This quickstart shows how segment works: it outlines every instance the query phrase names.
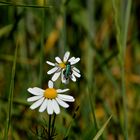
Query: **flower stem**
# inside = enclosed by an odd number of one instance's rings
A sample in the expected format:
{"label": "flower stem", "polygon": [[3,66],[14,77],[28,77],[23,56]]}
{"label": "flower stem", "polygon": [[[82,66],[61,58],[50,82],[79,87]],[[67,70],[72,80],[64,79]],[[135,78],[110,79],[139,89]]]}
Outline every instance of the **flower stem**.
{"label": "flower stem", "polygon": [[49,122],[48,135],[48,140],[51,140],[51,132],[50,134],[51,130],[51,119],[52,115],[49,115]]}
{"label": "flower stem", "polygon": [[56,118],[56,114],[54,114],[54,117],[52,123],[52,128],[51,135],[53,135],[55,122]]}

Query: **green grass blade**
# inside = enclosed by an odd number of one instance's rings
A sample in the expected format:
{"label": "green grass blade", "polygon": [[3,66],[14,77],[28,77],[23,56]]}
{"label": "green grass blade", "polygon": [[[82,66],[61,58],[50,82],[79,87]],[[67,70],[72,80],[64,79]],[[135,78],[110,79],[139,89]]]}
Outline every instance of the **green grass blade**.
{"label": "green grass blade", "polygon": [[103,133],[110,120],[112,117],[111,115],[109,118],[102,127],[97,133],[95,137],[94,136],[93,140],[98,140],[99,138]]}
{"label": "green grass blade", "polygon": [[74,112],[72,119],[68,127],[65,135],[63,139],[63,140],[67,140],[72,126],[74,123],[75,118],[79,109],[79,105]]}
{"label": "green grass blade", "polygon": [[[94,12],[94,2],[95,4],[94,0],[88,0],[87,2],[87,6],[88,12],[87,10],[88,18],[88,24],[87,22],[88,29],[88,33],[87,38],[88,36],[87,47],[87,67],[86,65],[87,69],[87,83],[88,83],[87,87],[87,91],[89,99],[89,101],[91,109],[94,122],[94,126],[96,133],[98,130],[98,126],[96,117],[95,112],[95,95],[97,90],[96,86],[96,82],[94,66],[94,59],[96,54],[95,53],[92,47],[95,47],[89,42],[92,42],[95,35],[94,18],[93,20]],[[93,29],[91,32],[91,28]]]}
{"label": "green grass blade", "polygon": [[9,92],[8,103],[8,109],[6,123],[5,127],[4,140],[8,140],[8,134],[11,121],[11,114],[12,110],[13,96],[14,86],[14,82],[16,67],[17,53],[18,48],[18,44],[16,44],[16,46],[14,58],[13,64],[12,71],[11,79]]}
{"label": "green grass blade", "polygon": [[[43,65],[44,61],[43,63],[44,50],[44,46],[45,32],[45,22],[46,24],[45,19],[45,9],[46,8],[42,9],[42,30],[41,43],[40,56],[40,68],[39,81],[40,87],[42,85],[43,73]],[[46,5],[46,1],[44,0],[44,7]]]}
{"label": "green grass blade", "polygon": [[0,7],[1,6],[5,6],[3,5],[8,6],[20,7],[29,8],[27,7],[34,8],[52,8],[54,6],[45,6],[31,5],[19,4],[15,4],[11,2],[8,2],[0,1],[0,5],[1,3]]}
{"label": "green grass blade", "polygon": [[[116,5],[116,1],[114,0],[112,0],[112,3],[115,17],[114,15],[114,19],[116,28],[116,32],[117,44],[118,44],[120,53],[119,54],[119,59],[121,71],[121,94],[123,102],[123,112],[124,122],[123,126],[124,125],[123,129],[124,137],[125,140],[128,140],[128,124],[127,107],[126,97],[125,80],[125,53],[127,40],[127,36],[129,20],[131,8],[131,0],[125,1],[123,1],[126,6],[125,14],[122,12],[124,12],[123,9],[121,14],[125,16],[122,19],[122,20],[119,19],[118,16],[119,11]],[[120,24],[118,21],[120,20]]]}
{"label": "green grass blade", "polygon": [[121,71],[122,87],[122,96],[123,102],[124,118],[124,134],[125,140],[128,140],[128,122],[127,107],[126,94],[125,79],[125,53],[126,47],[127,37],[128,27],[130,14],[131,8],[131,0],[128,0],[127,6],[126,9],[125,19],[124,26],[122,26],[122,30],[123,28],[124,30],[122,34],[122,54],[121,58],[122,60],[121,67]]}
{"label": "green grass blade", "polygon": [[8,25],[4,26],[6,27],[0,28],[0,38],[3,36],[8,34],[11,30],[13,26],[12,24]]}

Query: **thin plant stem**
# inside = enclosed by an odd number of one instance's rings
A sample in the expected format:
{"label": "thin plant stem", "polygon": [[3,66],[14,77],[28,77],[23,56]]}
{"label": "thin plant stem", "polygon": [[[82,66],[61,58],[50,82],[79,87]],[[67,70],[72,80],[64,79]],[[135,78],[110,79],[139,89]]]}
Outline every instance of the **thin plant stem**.
{"label": "thin plant stem", "polygon": [[[125,56],[126,44],[127,40],[128,26],[130,14],[131,8],[131,0],[128,0],[127,3],[126,10],[125,19],[124,26],[122,26],[122,29],[124,29],[122,35],[122,54],[121,59],[122,59],[121,63],[122,61],[121,66],[121,75],[122,93],[123,105],[124,115],[124,136],[125,140],[128,140],[128,122],[127,107],[127,103],[126,94],[125,79]],[[123,24],[123,21],[122,22]]]}
{"label": "thin plant stem", "polygon": [[[13,99],[13,103],[18,105],[29,106],[30,105],[27,101],[19,99]],[[0,100],[4,101],[5,102],[9,101],[7,100],[9,99],[5,97],[1,97],[0,95]]]}
{"label": "thin plant stem", "polygon": [[52,123],[52,128],[51,135],[53,135],[55,122],[56,118],[56,114],[54,114],[54,117]]}
{"label": "thin plant stem", "polygon": [[91,93],[91,91],[89,87],[87,87],[88,91],[87,91],[89,99],[89,101],[92,113],[93,118],[95,125],[95,129],[97,133],[98,129],[98,126],[95,113],[95,103],[94,105],[95,100],[95,98],[93,102],[93,99],[91,97],[90,91]]}
{"label": "thin plant stem", "polygon": [[11,2],[0,1],[0,5],[1,4],[0,6],[10,6],[18,7],[31,8],[52,8],[54,6],[45,6],[31,5],[19,4],[15,4]]}
{"label": "thin plant stem", "polygon": [[[124,137],[125,140],[128,140],[128,123],[127,106],[126,91],[125,82],[125,54],[127,38],[128,27],[130,14],[131,8],[131,0],[125,1],[123,1],[127,3],[125,3],[126,7],[125,13],[123,18],[122,19],[124,20],[120,20],[121,22],[120,27],[118,21],[119,20],[118,15],[118,9],[116,5],[115,0],[112,0],[112,3],[115,16],[114,15],[115,19],[114,19],[115,21],[116,31],[117,45],[118,43],[120,53],[119,54],[119,59],[121,71],[121,92],[123,103],[123,112],[124,122],[123,126],[124,125],[123,129]],[[122,16],[124,12],[125,11],[122,11]]]}
{"label": "thin plant stem", "polygon": [[11,79],[9,92],[8,103],[8,109],[6,121],[5,132],[4,136],[4,140],[8,140],[8,134],[11,121],[12,108],[13,98],[14,85],[14,81],[16,68],[17,53],[18,48],[18,44],[17,42],[14,56],[14,59],[13,63],[12,72]]}
{"label": "thin plant stem", "polygon": [[68,138],[68,136],[70,132],[70,130],[73,124],[75,118],[78,110],[79,110],[79,105],[78,108],[77,106],[75,110],[72,118],[73,118],[70,123],[68,127],[65,135],[63,139],[63,140],[67,140]]}
{"label": "thin plant stem", "polygon": [[61,34],[59,42],[60,46],[61,46],[59,50],[60,54],[64,54],[64,53],[67,49],[67,39],[66,34],[67,36],[66,29],[66,17],[67,13],[66,9],[66,5],[65,5],[62,3],[60,7],[61,17],[62,15],[63,21],[63,26],[61,30],[61,32],[60,36]]}
{"label": "thin plant stem", "polygon": [[[98,131],[97,118],[96,120],[95,109],[95,101],[96,85],[96,80],[94,70],[94,58],[95,54],[93,50],[90,42],[92,42],[95,35],[94,21],[93,16],[94,18],[94,0],[87,0],[88,17],[88,35],[87,52],[87,83],[88,83],[87,87],[89,99],[90,107],[91,105],[92,114],[94,122],[95,131],[97,132]],[[94,87],[94,91],[93,93],[93,89]],[[94,81],[93,79],[94,76]],[[91,29],[92,27],[92,31]]]}
{"label": "thin plant stem", "polygon": [[62,6],[63,10],[63,13],[62,11],[63,17],[63,19],[64,23],[62,24],[64,24],[62,29],[62,33],[63,43],[64,51],[68,50],[67,49],[67,44],[66,46],[67,40],[67,38],[66,33],[67,35],[66,30],[66,13],[67,15],[66,7],[62,5],[63,7]]}
{"label": "thin plant stem", "polygon": [[49,122],[48,135],[48,140],[51,140],[51,119],[52,115],[49,115]]}
{"label": "thin plant stem", "polygon": [[[46,8],[42,9],[42,30],[41,43],[40,56],[40,68],[39,81],[40,87],[42,85],[43,71],[43,63],[44,49],[44,45],[45,31],[45,22],[46,24],[45,20],[46,22],[45,17],[45,9]],[[44,0],[44,7],[46,5],[46,1]]]}

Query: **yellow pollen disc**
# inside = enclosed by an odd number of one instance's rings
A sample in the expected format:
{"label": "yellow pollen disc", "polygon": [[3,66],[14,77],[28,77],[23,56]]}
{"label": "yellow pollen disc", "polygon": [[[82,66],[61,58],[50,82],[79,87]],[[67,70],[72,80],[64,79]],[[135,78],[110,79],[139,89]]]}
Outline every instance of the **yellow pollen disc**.
{"label": "yellow pollen disc", "polygon": [[53,88],[47,88],[44,93],[44,97],[48,99],[55,99],[57,95],[57,91]]}
{"label": "yellow pollen disc", "polygon": [[59,67],[64,68],[66,67],[65,63],[61,62],[63,63],[59,63]]}

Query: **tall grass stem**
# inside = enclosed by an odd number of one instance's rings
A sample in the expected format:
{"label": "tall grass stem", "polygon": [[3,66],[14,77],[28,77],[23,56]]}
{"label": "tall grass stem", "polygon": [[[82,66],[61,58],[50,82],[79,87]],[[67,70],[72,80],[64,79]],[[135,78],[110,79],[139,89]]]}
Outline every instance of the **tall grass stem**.
{"label": "tall grass stem", "polygon": [[[119,11],[115,0],[112,0],[112,2],[114,13],[115,14],[114,18],[116,30],[117,45],[118,43],[120,53],[119,54],[119,59],[121,71],[121,94],[123,102],[123,110],[124,124],[123,131],[124,135],[124,139],[127,140],[128,140],[128,123],[127,106],[127,98],[126,94],[125,79],[125,55],[127,39],[128,27],[130,14],[131,8],[131,0],[126,0],[128,1],[124,0],[123,3],[123,4],[127,5],[123,7],[126,7],[126,10],[122,9],[121,14],[125,16],[120,19],[118,15]],[[120,22],[120,23],[118,22],[119,20]],[[125,14],[124,12],[125,10]]]}
{"label": "tall grass stem", "polygon": [[18,44],[18,40],[17,42],[15,51],[13,64],[12,68],[12,72],[10,86],[9,90],[8,105],[7,115],[5,128],[4,139],[4,140],[8,140],[8,134],[10,126],[12,113],[12,106],[13,100],[14,86],[14,81],[16,69],[16,62],[17,58]]}
{"label": "tall grass stem", "polygon": [[45,6],[33,5],[19,4],[15,4],[11,2],[0,1],[0,5],[1,4],[0,6],[10,6],[18,7],[31,8],[52,8],[54,6]]}
{"label": "tall grass stem", "polygon": [[[94,37],[95,33],[93,14],[94,16],[94,0],[89,0],[87,1],[88,17],[88,35],[87,52],[87,79],[88,83],[87,87],[88,91],[87,90],[89,97],[89,101],[91,108],[94,122],[94,126],[97,133],[98,130],[97,119],[96,120],[95,109],[95,92],[94,93],[93,91],[93,87],[96,92],[96,85],[94,69],[94,60],[95,54],[92,48],[93,47],[95,46],[91,46],[91,43],[89,42],[93,42]],[[91,30],[92,27],[92,32]]]}
{"label": "tall grass stem", "polygon": [[[39,81],[40,86],[42,86],[43,72],[43,64],[44,50],[44,46],[45,32],[45,22],[46,24],[45,20],[46,22],[45,15],[45,9],[46,11],[45,7],[43,10],[42,8],[42,30],[41,43],[40,56],[40,68]],[[46,5],[46,1],[44,0],[44,7]]]}
{"label": "tall grass stem", "polygon": [[124,22],[123,26],[124,25],[123,27],[122,25],[122,32],[123,30],[122,35],[122,53],[121,58],[122,60],[121,63],[122,61],[121,66],[121,71],[122,87],[122,96],[123,102],[124,118],[124,134],[125,140],[128,140],[128,122],[127,107],[127,99],[126,94],[125,79],[125,54],[127,39],[128,27],[130,14],[131,8],[131,0],[129,0],[125,3],[127,3],[126,10],[125,18],[124,19],[126,20],[122,21],[122,23]]}

